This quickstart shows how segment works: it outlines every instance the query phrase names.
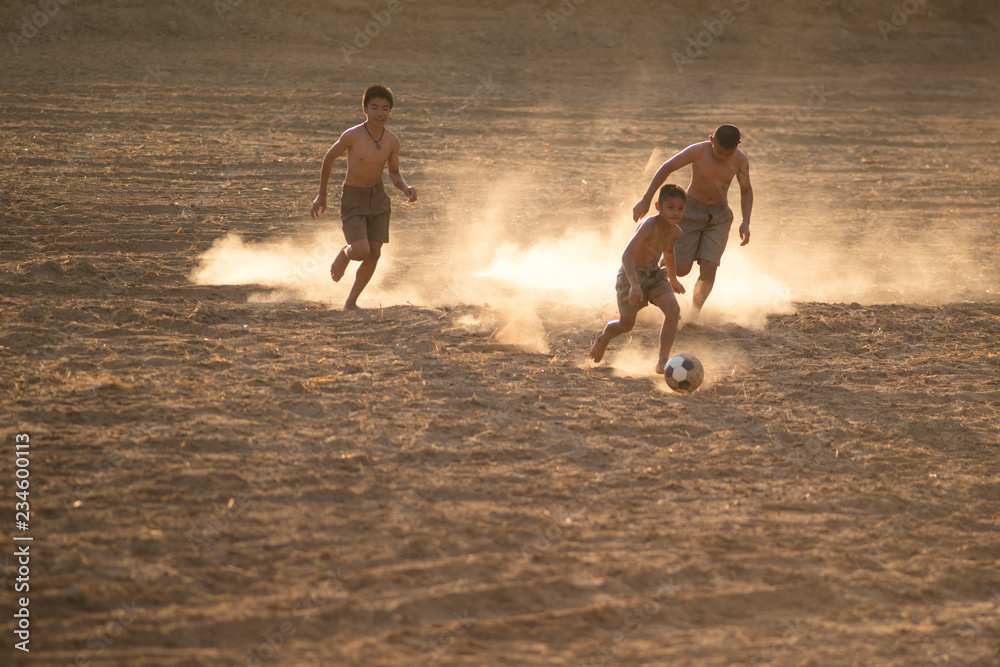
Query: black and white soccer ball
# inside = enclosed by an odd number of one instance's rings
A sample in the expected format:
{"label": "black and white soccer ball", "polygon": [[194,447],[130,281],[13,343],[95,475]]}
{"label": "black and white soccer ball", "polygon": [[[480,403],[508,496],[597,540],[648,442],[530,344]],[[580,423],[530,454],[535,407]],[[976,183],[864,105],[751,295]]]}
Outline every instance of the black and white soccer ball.
{"label": "black and white soccer ball", "polygon": [[665,366],[664,375],[667,385],[676,392],[685,394],[695,391],[701,384],[704,378],[704,370],[701,362],[693,355],[686,353],[681,353],[670,358]]}

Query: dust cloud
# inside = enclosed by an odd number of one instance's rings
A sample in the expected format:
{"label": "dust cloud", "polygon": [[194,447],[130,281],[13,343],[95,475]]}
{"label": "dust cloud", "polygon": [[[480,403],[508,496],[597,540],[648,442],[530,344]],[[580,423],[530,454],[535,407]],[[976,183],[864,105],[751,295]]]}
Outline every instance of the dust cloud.
{"label": "dust cloud", "polygon": [[[514,177],[496,184],[481,202],[451,201],[443,211],[443,229],[462,229],[462,234],[443,234],[440,238],[463,239],[448,247],[438,248],[434,256],[407,254],[412,245],[402,242],[387,245],[372,282],[362,296],[362,305],[388,306],[411,303],[438,307],[470,303],[481,304],[499,315],[496,340],[536,352],[547,353],[546,307],[557,303],[562,310],[578,310],[580,320],[594,326],[616,316],[614,283],[623,250],[635,228],[630,213],[631,203],[617,208],[613,220],[587,220],[568,229],[547,230],[547,237],[535,238],[518,229],[531,224],[528,213],[509,194],[524,189],[524,178]],[[328,222],[319,228],[303,222],[303,231],[286,238],[252,242],[232,233],[222,238],[200,257],[190,279],[197,284],[233,284],[258,285],[265,289],[251,297],[255,301],[314,300],[339,308],[353,282],[354,262],[340,283],[330,281],[329,264],[343,240],[339,224]],[[742,251],[727,253],[727,270],[720,273],[706,318],[749,326],[762,326],[769,312],[787,312],[791,307],[790,290],[760,270]],[[689,294],[678,297],[684,314],[689,307],[690,296],[698,270],[681,280]],[[404,280],[392,279],[396,264],[410,267]],[[615,201],[628,201],[615,192]]]}
{"label": "dust cloud", "polygon": [[[791,302],[934,305],[953,301],[987,299],[997,288],[983,260],[983,249],[989,246],[991,240],[962,225],[960,220],[939,219],[922,212],[905,216],[886,205],[874,205],[866,198],[848,202],[831,197],[823,207],[814,203],[781,209],[780,203],[768,196],[758,197],[754,207],[753,242],[746,248],[727,251],[719,277],[738,267],[728,265],[746,257],[753,267],[764,268],[764,273],[746,274],[749,279],[787,285]],[[814,193],[791,194],[786,191],[776,198],[796,202],[810,199]],[[806,225],[813,226],[818,219],[826,232],[809,236],[798,231]]]}
{"label": "dust cloud", "polygon": [[[654,149],[642,172],[619,180],[630,187],[606,193],[605,217],[576,220],[560,228],[538,219],[547,193],[532,188],[534,175],[527,173],[499,178],[487,173],[439,174],[455,180],[455,197],[435,205],[436,240],[454,239],[434,248],[433,254],[413,252],[427,245],[406,243],[407,227],[401,225],[383,254],[378,270],[362,297],[363,307],[417,304],[439,307],[470,303],[485,306],[496,340],[538,353],[548,353],[547,308],[553,304],[578,313],[576,318],[590,328],[617,316],[613,286],[623,250],[634,229],[630,208],[656,169],[673,151]],[[737,229],[740,216],[738,185],[732,185],[731,200],[737,219],[712,293],[702,315],[703,323],[763,328],[769,315],[794,312],[795,302],[924,302],[955,297],[976,281],[974,263],[958,250],[941,262],[926,234],[890,232],[905,227],[902,221],[879,222],[890,210],[863,213],[863,201],[780,207],[787,202],[810,201],[781,189],[785,177],[773,169],[756,182],[752,244],[741,248]],[[347,296],[357,264],[352,263],[344,279],[335,285],[329,278],[329,265],[343,240],[339,224],[328,219],[320,228],[313,222],[288,238],[251,242],[233,234],[218,240],[201,258],[190,279],[197,284],[256,284],[266,289],[251,298],[258,301],[314,300],[339,308]],[[644,351],[642,364],[614,354],[614,344],[607,357],[620,371],[644,375],[655,350]],[[831,231],[826,238],[807,239],[796,236],[802,220],[819,217]],[[688,293],[679,297],[683,323],[689,319],[690,301],[698,271],[680,278]],[[639,325],[659,328],[659,312],[644,313]],[[430,214],[427,202],[407,212],[413,218]],[[680,171],[669,180],[686,187],[688,174]]]}
{"label": "dust cloud", "polygon": [[329,275],[329,266],[336,249],[343,245],[341,230],[325,226],[308,234],[259,242],[248,242],[238,234],[229,234],[218,240],[199,259],[199,263],[190,276],[192,282],[201,285],[223,284],[232,285],[258,285],[272,290],[254,295],[253,300],[266,301],[309,300],[332,302],[336,293]]}

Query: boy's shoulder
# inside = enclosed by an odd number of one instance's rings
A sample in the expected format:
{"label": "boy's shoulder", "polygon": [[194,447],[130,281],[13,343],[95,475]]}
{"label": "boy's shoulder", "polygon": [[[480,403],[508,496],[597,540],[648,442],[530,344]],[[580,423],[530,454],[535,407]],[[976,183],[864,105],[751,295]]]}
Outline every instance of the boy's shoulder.
{"label": "boy's shoulder", "polygon": [[713,155],[712,143],[708,141],[703,141],[692,144],[686,147],[681,154],[687,157],[687,161],[692,162],[706,158]]}
{"label": "boy's shoulder", "polygon": [[652,214],[644,218],[638,225],[637,231],[649,231],[655,229],[658,223],[659,218],[659,214]]}
{"label": "boy's shoulder", "polygon": [[385,127],[385,134],[386,138],[393,142],[394,142],[398,145],[400,141],[398,135],[391,130]]}
{"label": "boy's shoulder", "polygon": [[679,227],[664,220],[657,213],[646,217],[643,221],[639,223],[639,227],[637,233],[654,237],[659,237],[666,233],[672,233],[672,230],[679,230]]}
{"label": "boy's shoulder", "polygon": [[740,172],[749,166],[749,157],[740,149],[738,147],[728,159],[727,162]]}
{"label": "boy's shoulder", "polygon": [[683,233],[679,226],[661,218],[658,214],[647,217],[642,224],[652,231],[658,233],[658,235],[667,234],[668,236],[683,235]]}
{"label": "boy's shoulder", "polygon": [[348,128],[341,133],[339,141],[342,142],[353,142],[359,135],[359,133],[363,134],[364,132],[363,124],[359,124]]}

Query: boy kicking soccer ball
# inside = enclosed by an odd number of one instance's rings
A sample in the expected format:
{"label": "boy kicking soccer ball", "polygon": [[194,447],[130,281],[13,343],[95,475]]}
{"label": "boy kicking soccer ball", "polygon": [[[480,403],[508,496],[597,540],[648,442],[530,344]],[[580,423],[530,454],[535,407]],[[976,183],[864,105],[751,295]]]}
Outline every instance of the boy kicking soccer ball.
{"label": "boy kicking soccer ball", "polygon": [[683,235],[678,225],[684,214],[686,199],[685,190],[669,183],[660,189],[656,207],[658,214],[647,218],[641,222],[622,255],[622,266],[618,273],[616,284],[617,301],[620,314],[619,319],[610,321],[596,337],[589,355],[596,362],[600,362],[611,340],[632,330],[639,311],[650,302],[660,308],[665,316],[660,335],[659,355],[655,370],[658,375],[663,374],[678,327],[680,312],[674,293],[682,294],[686,291],[677,278],[673,249],[675,244]]}

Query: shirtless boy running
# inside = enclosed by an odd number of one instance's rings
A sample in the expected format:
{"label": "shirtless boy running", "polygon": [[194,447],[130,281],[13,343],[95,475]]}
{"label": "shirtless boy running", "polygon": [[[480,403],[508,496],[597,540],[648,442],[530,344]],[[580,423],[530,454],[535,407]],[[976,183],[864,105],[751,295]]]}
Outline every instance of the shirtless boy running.
{"label": "shirtless boy running", "polygon": [[325,211],[327,200],[326,194],[334,160],[347,151],[347,168],[341,201],[341,215],[346,245],[340,250],[331,266],[331,277],[335,283],[343,277],[351,260],[361,261],[344,310],[358,309],[357,299],[372,277],[381,253],[381,246],[389,241],[390,200],[383,187],[382,173],[387,164],[390,179],[394,186],[406,194],[410,203],[417,201],[416,190],[407,184],[399,170],[400,141],[397,135],[385,128],[390,116],[393,104],[393,96],[390,89],[381,85],[371,85],[364,91],[363,106],[366,121],[345,131],[338,140],[327,152],[322,163],[319,194],[313,202],[311,216],[315,218]]}
{"label": "shirtless boy running", "polygon": [[609,322],[596,337],[590,352],[591,358],[596,362],[601,361],[608,345],[613,338],[630,332],[634,327],[638,312],[650,302],[659,307],[665,316],[660,335],[659,356],[655,369],[657,374],[662,374],[669,357],[680,319],[680,309],[673,292],[682,294],[686,291],[678,281],[675,270],[674,247],[683,235],[678,225],[685,211],[685,191],[678,186],[670,184],[661,188],[656,206],[658,214],[647,218],[641,223],[624,251],[616,283],[616,289],[620,318]]}
{"label": "shirtless boy running", "polygon": [[658,169],[642,199],[633,207],[633,219],[637,220],[648,211],[653,195],[672,173],[689,164],[693,167],[691,181],[687,189],[687,200],[685,214],[679,225],[684,235],[674,248],[677,276],[685,276],[690,272],[696,260],[699,265],[699,276],[692,293],[693,316],[697,317],[712,289],[733,220],[733,213],[728,204],[728,191],[734,176],[740,185],[742,221],[739,231],[743,246],[750,242],[750,220],[753,203],[753,193],[749,175],[749,162],[747,156],[737,148],[741,141],[741,132],[733,125],[721,125],[707,141],[691,145],[669,159]]}

